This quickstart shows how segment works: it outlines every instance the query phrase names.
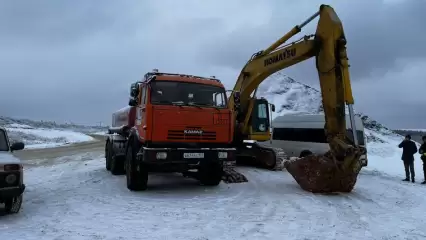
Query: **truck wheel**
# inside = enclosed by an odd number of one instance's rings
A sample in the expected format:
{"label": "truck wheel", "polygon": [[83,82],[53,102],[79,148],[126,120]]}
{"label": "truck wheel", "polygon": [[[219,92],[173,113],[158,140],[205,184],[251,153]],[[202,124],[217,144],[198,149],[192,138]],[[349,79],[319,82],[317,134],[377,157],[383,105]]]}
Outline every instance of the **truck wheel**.
{"label": "truck wheel", "polygon": [[114,175],[121,175],[125,173],[124,164],[125,158],[114,156],[113,155],[110,163],[111,173]]}
{"label": "truck wheel", "polygon": [[110,141],[109,140],[106,144],[105,150],[105,154],[106,162],[105,160],[106,170],[109,171],[111,170],[111,166],[112,152],[112,145]]}
{"label": "truck wheel", "polygon": [[5,205],[5,212],[9,214],[18,213],[21,207],[23,198],[22,193],[20,196],[8,199],[6,199],[4,203]]}
{"label": "truck wheel", "polygon": [[138,166],[138,160],[136,159],[136,155],[139,149],[140,144],[133,141],[129,141],[126,151],[126,162],[125,160],[126,176],[127,188],[132,191],[142,191],[147,189],[148,177],[148,172],[146,168],[143,168],[143,164],[139,164],[139,172],[137,168]]}
{"label": "truck wheel", "polygon": [[298,157],[302,158],[308,156],[312,154],[312,152],[308,150],[303,150],[300,154],[300,156]]}
{"label": "truck wheel", "polygon": [[222,179],[223,171],[223,165],[220,163],[204,163],[206,164],[202,164],[198,172],[199,176],[198,177],[201,184],[208,186],[215,186],[219,185]]}

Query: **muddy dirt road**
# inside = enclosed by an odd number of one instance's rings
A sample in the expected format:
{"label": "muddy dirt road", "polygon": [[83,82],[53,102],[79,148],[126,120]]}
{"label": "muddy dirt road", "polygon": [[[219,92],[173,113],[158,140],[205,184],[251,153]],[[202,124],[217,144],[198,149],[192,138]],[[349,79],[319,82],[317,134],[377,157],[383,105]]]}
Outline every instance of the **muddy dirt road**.
{"label": "muddy dirt road", "polygon": [[96,141],[72,144],[70,145],[52,148],[38,149],[31,149],[19,151],[16,151],[14,155],[21,159],[25,165],[33,165],[48,164],[52,160],[62,157],[88,153],[100,154],[104,152],[105,137],[98,135],[89,135],[96,139]]}

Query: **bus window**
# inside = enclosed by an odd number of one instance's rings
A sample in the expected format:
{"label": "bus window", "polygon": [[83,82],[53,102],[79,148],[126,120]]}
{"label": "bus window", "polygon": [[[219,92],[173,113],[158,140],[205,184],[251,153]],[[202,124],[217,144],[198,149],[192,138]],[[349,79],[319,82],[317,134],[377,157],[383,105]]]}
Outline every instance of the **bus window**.
{"label": "bus window", "polygon": [[[305,142],[328,143],[326,138],[324,129],[310,128],[273,128],[272,139],[273,140],[292,141]],[[360,145],[365,145],[364,136],[363,131],[357,130],[358,141]],[[347,133],[348,138],[353,141],[352,134],[352,130],[348,128]]]}

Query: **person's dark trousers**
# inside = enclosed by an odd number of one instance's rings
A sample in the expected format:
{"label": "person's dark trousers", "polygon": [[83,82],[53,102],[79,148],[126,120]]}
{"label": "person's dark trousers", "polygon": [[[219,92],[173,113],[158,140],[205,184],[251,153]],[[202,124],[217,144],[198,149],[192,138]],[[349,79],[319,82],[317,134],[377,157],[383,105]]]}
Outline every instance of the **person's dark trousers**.
{"label": "person's dark trousers", "polygon": [[408,181],[410,180],[410,172],[411,174],[411,179],[414,183],[415,176],[414,165],[414,161],[409,161],[411,160],[405,161],[407,160],[403,161],[404,163],[406,178],[405,180]]}
{"label": "person's dark trousers", "polygon": [[425,159],[421,159],[423,160],[423,167],[424,179],[425,180],[421,183],[426,184],[426,156]]}
{"label": "person's dark trousers", "polygon": [[423,161],[423,165],[424,179],[426,182],[426,161]]}

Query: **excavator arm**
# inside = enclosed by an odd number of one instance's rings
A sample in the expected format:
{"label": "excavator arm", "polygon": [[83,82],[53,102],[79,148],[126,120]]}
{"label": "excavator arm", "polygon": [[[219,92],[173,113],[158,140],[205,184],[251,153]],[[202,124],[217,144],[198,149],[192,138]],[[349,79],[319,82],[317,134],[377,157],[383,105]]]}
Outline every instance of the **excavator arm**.
{"label": "excavator arm", "polygon": [[[267,77],[276,72],[294,65],[311,58],[315,57],[316,68],[318,72],[325,118],[325,131],[330,147],[330,151],[327,155],[329,162],[333,162],[336,167],[336,171],[349,171],[358,173],[360,169],[359,158],[366,150],[359,146],[356,137],[349,139],[346,134],[345,105],[348,106],[353,135],[356,136],[353,107],[354,101],[351,89],[348,60],[346,50],[346,40],[342,24],[333,8],[327,5],[321,5],[319,11],[313,15],[301,24],[296,26],[268,48],[253,55],[243,68],[239,76],[229,100],[229,106],[236,111],[235,120],[237,124],[235,135],[235,141],[248,140],[266,141],[270,139],[270,132],[269,105],[265,99],[257,99],[255,95],[258,87]],[[299,40],[283,46],[286,41],[301,31],[303,27],[317,17],[319,16],[318,24],[315,35],[305,36]],[[303,176],[298,177],[292,174],[303,188],[307,190],[298,179]],[[318,171],[318,166],[313,170]],[[316,162],[310,159],[311,162]]]}

